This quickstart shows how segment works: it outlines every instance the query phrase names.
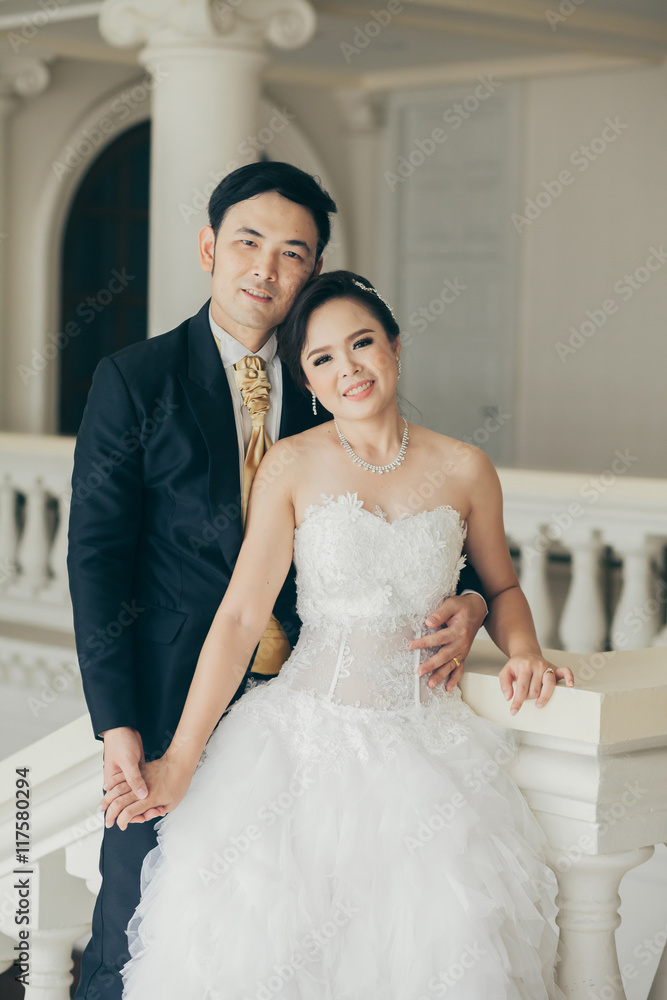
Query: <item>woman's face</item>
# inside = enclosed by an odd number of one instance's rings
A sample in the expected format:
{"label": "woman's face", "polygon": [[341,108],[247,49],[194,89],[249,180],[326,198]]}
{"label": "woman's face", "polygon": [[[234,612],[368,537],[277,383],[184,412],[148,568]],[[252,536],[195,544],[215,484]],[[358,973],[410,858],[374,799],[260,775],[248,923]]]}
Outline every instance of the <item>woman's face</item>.
{"label": "woman's face", "polygon": [[339,298],[325,303],[313,311],[308,322],[306,342],[300,358],[309,389],[334,416],[349,419],[374,415],[395,400],[397,377],[397,358],[400,353],[400,340],[390,342],[382,324],[356,299]]}

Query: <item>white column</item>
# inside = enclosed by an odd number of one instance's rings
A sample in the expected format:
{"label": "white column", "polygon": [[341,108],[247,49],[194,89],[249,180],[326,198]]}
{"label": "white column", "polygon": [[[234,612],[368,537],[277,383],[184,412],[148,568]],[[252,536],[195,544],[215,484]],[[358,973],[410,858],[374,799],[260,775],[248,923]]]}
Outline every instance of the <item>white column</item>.
{"label": "white column", "polygon": [[[9,117],[19,104],[17,98],[37,95],[43,91],[49,80],[48,70],[44,62],[26,57],[8,57],[3,54],[0,58],[0,353],[7,358],[6,325],[7,295],[7,269],[11,244],[8,207],[10,194],[8,184]],[[0,427],[6,426],[7,414],[2,403],[8,399],[7,384],[0,380]],[[4,365],[5,379],[10,376]]]}
{"label": "white column", "polygon": [[352,88],[340,88],[336,93],[337,101],[343,115],[346,142],[351,210],[351,269],[373,281],[377,281],[378,263],[378,165],[383,109],[379,96]]}
{"label": "white column", "polygon": [[218,4],[205,0],[105,0],[100,16],[100,31],[110,44],[121,46],[146,45],[138,56],[152,77],[152,110],[149,335],[167,331],[200,308],[210,293],[210,278],[200,269],[196,233],[208,221],[205,210],[211,190],[228,172],[255,159],[255,150],[249,141],[256,134],[262,70],[267,59],[266,42],[282,48],[295,48],[308,42],[315,28],[315,14],[308,0],[247,0]]}

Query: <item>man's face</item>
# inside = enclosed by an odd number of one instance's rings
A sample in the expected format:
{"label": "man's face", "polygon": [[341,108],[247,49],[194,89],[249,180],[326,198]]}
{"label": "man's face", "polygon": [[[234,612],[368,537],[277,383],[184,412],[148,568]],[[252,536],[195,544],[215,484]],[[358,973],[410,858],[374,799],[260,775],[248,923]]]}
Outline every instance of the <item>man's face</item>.
{"label": "man's face", "polygon": [[241,340],[269,332],[287,316],[297,294],[311,276],[321,270],[322,259],[316,262],[317,228],[310,210],[284,198],[276,192],[266,192],[236,204],[229,209],[215,237],[212,228],[207,225],[199,234],[201,263],[204,270],[211,272],[212,306],[213,320],[233,336]]}

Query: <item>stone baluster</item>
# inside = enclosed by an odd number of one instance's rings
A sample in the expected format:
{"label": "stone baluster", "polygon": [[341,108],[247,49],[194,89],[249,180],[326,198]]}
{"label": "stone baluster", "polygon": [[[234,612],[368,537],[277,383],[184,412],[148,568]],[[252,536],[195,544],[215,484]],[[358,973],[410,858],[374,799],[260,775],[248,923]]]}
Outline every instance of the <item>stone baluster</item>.
{"label": "stone baluster", "polygon": [[513,528],[511,532],[512,539],[520,546],[520,583],[529,605],[540,645],[550,647],[553,643],[553,634],[555,623],[553,604],[548,578],[548,553],[550,544],[544,531],[537,525],[529,531]]}
{"label": "stone baluster", "polygon": [[41,477],[35,477],[25,494],[24,529],[18,543],[17,558],[19,569],[16,587],[21,596],[36,596],[43,588],[47,581],[48,555],[50,540],[47,522],[46,499],[47,495]]}
{"label": "stone baluster", "polygon": [[622,558],[622,589],[613,618],[611,630],[612,649],[638,649],[650,646],[659,628],[661,604],[656,590],[651,564],[654,546],[641,532],[613,532],[610,539],[616,553]]}
{"label": "stone baluster", "polygon": [[561,618],[559,629],[563,649],[583,653],[593,652],[604,648],[607,624],[602,591],[600,567],[602,544],[599,530],[584,527],[568,531],[563,538],[563,543],[571,552],[571,582]]}
{"label": "stone baluster", "polygon": [[569,857],[566,865],[562,864],[562,857],[550,851],[550,860],[557,875],[559,888],[556,900],[559,910],[556,920],[560,929],[559,962],[557,969],[558,983],[570,1000],[585,1000],[604,997],[610,1000],[627,1000],[619,967],[615,936],[615,931],[622,921],[618,912],[620,901],[618,890],[622,877],[630,870],[648,860],[654,852],[654,846],[608,854],[588,855],[578,853]]}
{"label": "stone baluster", "polygon": [[285,49],[299,47],[308,41],[315,30],[315,12],[307,0],[245,0],[241,3],[218,4],[205,0],[160,0],[103,0],[99,23],[101,35],[113,46],[144,46],[138,57],[150,73],[152,94],[149,314],[150,335],[159,334],[173,326],[174,316],[185,316],[197,311],[209,293],[206,276],[202,273],[196,249],[197,230],[208,221],[200,206],[201,191],[235,168],[251,161],[248,139],[256,135],[262,71],[267,61],[266,43]]}
{"label": "stone baluster", "polygon": [[69,590],[66,560],[67,556],[69,514],[71,498],[69,482],[66,482],[55,496],[58,503],[56,527],[48,561],[48,565],[51,575],[45,596],[58,603],[66,604],[69,599]]}
{"label": "stone baluster", "polygon": [[18,537],[18,530],[16,518],[16,493],[9,475],[5,475],[0,484],[0,592],[5,591],[16,572],[16,564],[15,560]]}

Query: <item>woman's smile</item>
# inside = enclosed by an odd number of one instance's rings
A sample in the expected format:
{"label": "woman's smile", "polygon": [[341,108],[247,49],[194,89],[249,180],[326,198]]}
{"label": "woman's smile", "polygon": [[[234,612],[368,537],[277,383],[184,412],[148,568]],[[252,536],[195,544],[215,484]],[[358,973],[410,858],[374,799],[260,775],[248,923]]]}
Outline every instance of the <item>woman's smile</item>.
{"label": "woman's smile", "polygon": [[343,394],[346,398],[361,399],[367,398],[370,394],[376,381],[368,379],[364,381],[356,383],[352,386]]}

